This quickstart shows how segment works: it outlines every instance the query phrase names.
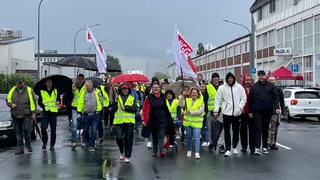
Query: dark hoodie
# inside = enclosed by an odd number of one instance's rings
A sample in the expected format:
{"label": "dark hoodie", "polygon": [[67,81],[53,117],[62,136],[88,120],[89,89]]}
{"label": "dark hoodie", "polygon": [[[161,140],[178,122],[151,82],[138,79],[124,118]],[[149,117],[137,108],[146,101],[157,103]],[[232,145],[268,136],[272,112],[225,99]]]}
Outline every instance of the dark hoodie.
{"label": "dark hoodie", "polygon": [[151,88],[155,83],[159,85],[160,85],[160,82],[158,78],[157,77],[153,77],[151,81],[151,82],[150,86],[146,88],[145,93],[145,97],[146,97],[150,94]]}
{"label": "dark hoodie", "polygon": [[[248,102],[249,92],[246,87],[245,84],[245,78],[250,74],[246,73],[245,73],[242,78],[242,79],[241,83],[245,90],[246,95],[247,99],[246,103],[243,110],[244,110],[244,113],[247,114],[249,113]],[[252,86],[252,82],[251,80],[250,89]]]}

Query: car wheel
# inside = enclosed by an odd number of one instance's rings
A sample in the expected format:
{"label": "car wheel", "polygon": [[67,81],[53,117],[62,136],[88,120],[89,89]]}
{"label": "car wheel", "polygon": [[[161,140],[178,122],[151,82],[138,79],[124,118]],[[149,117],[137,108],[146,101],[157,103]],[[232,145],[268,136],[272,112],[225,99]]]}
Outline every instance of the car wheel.
{"label": "car wheel", "polygon": [[288,123],[291,119],[292,121],[292,116],[291,118],[289,110],[288,108],[285,108],[284,114],[284,118]]}

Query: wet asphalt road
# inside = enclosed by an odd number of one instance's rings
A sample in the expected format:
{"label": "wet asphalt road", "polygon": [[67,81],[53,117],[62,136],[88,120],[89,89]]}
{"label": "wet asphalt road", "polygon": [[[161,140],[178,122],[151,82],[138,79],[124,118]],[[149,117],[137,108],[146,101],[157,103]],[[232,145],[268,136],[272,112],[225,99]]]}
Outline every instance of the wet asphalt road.
{"label": "wet asphalt road", "polygon": [[[151,157],[152,151],[146,149],[145,140],[136,134],[133,150],[133,156],[130,164],[122,162],[119,158],[119,153],[115,141],[112,136],[106,134],[105,139],[102,146],[97,146],[95,152],[90,152],[80,147],[80,142],[75,150],[71,150],[70,143],[70,130],[65,115],[58,118],[58,124],[57,143],[54,151],[46,150],[41,149],[41,140],[37,140],[32,144],[34,151],[33,153],[28,153],[25,148],[25,154],[19,155],[14,154],[15,147],[4,147],[0,148],[0,179],[66,179],[128,179],[132,180],[157,179],[195,179],[199,180],[206,179],[303,179],[320,179],[320,123],[315,121],[310,121],[304,122],[299,120],[290,123],[282,122],[280,126],[278,143],[280,143],[278,151],[270,151],[270,153],[259,156],[251,155],[248,153],[241,153],[228,158],[223,157],[223,155],[215,152],[208,152],[203,148],[200,153],[202,159],[196,160],[194,156],[190,159],[186,159],[186,154],[185,145],[179,143],[177,148],[179,152],[172,151],[168,151],[165,159],[155,158]],[[240,145],[237,146],[240,153]]]}

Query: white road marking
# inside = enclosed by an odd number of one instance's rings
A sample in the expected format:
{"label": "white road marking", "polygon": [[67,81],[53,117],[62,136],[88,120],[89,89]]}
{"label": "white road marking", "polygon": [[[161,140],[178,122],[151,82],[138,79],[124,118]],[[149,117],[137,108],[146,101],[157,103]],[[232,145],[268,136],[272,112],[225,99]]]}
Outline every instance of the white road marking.
{"label": "white road marking", "polygon": [[277,145],[283,148],[288,150],[292,150],[293,149],[289,147],[278,143],[276,143]]}

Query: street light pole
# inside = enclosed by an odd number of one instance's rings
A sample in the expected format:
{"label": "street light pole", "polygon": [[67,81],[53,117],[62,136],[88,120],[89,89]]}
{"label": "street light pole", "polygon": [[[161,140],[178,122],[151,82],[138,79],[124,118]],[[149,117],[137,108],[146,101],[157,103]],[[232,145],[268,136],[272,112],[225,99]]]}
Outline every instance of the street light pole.
{"label": "street light pole", "polygon": [[[94,44],[93,44],[89,47],[88,51],[88,53],[89,55],[91,51],[91,47],[92,48]],[[109,40],[110,39],[105,39],[97,42],[100,42],[98,43],[104,42]],[[109,49],[109,51],[110,51],[110,50]]]}
{"label": "street light pole", "polygon": [[[74,41],[74,57],[76,53],[76,38],[79,32],[82,32],[80,31],[85,30],[85,28],[82,28],[80,29],[75,33],[73,41]],[[101,24],[94,24],[96,25],[87,26],[90,27],[94,27],[99,25]]]}
{"label": "street light pole", "polygon": [[40,8],[43,1],[44,0],[40,0],[38,7],[38,45],[37,49],[38,47],[37,52],[37,82],[40,78]]}
{"label": "street light pole", "polygon": [[[224,19],[222,20],[225,21],[225,22],[240,26],[244,27],[248,32],[249,33],[250,49],[250,71],[255,67],[255,63],[254,58],[255,60],[254,45],[254,41],[253,34],[249,29],[249,28],[242,24],[231,21]],[[241,68],[241,75],[242,73],[242,66]],[[251,75],[251,72],[250,73]]]}

